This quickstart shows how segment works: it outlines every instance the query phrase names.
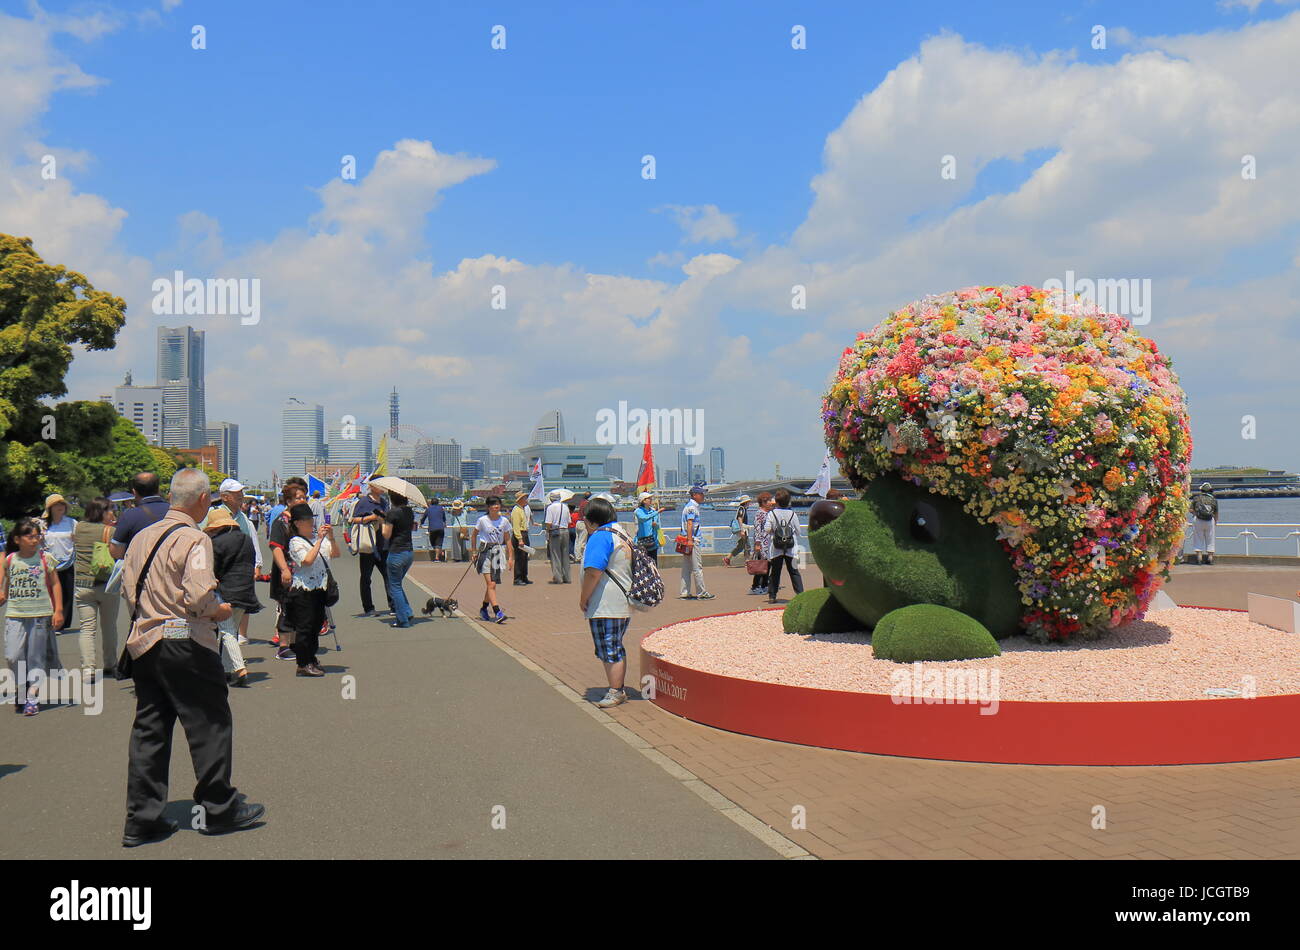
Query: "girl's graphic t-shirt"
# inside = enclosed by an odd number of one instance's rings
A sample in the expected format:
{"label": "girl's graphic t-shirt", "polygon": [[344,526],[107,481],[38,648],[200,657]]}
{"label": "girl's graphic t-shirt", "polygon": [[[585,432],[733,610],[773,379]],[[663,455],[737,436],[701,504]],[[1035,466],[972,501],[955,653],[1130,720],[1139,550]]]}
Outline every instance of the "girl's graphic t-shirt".
{"label": "girl's graphic t-shirt", "polygon": [[11,618],[23,618],[53,616],[53,606],[47,585],[46,571],[54,569],[47,556],[39,551],[30,558],[24,558],[17,553],[8,555],[7,572],[8,585],[7,616]]}

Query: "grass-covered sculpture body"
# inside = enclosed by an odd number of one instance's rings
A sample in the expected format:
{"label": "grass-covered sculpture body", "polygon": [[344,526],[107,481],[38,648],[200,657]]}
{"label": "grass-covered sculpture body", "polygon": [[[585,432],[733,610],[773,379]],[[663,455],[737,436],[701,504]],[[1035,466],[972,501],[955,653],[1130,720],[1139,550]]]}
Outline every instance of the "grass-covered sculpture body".
{"label": "grass-covered sculpture body", "polygon": [[809,545],[830,586],[798,595],[785,610],[785,630],[803,633],[872,629],[874,653],[894,660],[957,659],[998,654],[997,639],[1021,631],[1040,641],[1097,636],[1141,616],[1164,580],[1181,543],[1189,501],[1187,483],[1191,444],[1184,396],[1166,358],[1123,317],[1099,312],[1092,305],[1030,287],[972,288],[924,299],[898,311],[845,350],[822,411],[828,443],[861,499],[819,502],[809,514]]}

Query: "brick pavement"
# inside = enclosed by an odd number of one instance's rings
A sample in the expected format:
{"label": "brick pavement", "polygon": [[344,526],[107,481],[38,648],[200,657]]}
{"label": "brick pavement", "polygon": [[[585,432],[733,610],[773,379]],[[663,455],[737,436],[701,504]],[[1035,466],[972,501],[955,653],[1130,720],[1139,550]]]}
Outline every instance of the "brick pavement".
{"label": "brick pavement", "polygon": [[[610,711],[611,717],[764,823],[820,858],[1279,858],[1300,856],[1300,760],[1207,766],[1149,767],[1081,767],[992,765],[921,760],[819,749],[738,735],[703,726],[667,713],[633,693],[634,700]],[[604,693],[604,679],[577,605],[577,567],[572,586],[549,585],[549,567],[534,558],[531,587],[503,586],[500,599],[512,620],[487,630],[574,690],[593,699]],[[639,642],[653,627],[705,614],[759,608],[766,601],[745,594],[749,580],[742,568],[705,568],[706,582],[718,598],[706,602],[677,600],[677,571],[666,571],[669,599],[652,613],[635,616],[625,642],[629,653],[629,688],[639,684]],[[417,562],[411,576],[442,595],[460,577],[464,565]],[[477,615],[482,585],[471,573],[456,594],[467,615]],[[1216,571],[1215,600],[1230,600],[1231,579]],[[821,585],[820,573],[811,564],[804,577],[808,586]],[[1093,829],[1096,806],[1104,807],[1105,829]],[[797,805],[807,818],[803,829],[792,828]],[[1177,578],[1181,594],[1193,589],[1187,577]]]}

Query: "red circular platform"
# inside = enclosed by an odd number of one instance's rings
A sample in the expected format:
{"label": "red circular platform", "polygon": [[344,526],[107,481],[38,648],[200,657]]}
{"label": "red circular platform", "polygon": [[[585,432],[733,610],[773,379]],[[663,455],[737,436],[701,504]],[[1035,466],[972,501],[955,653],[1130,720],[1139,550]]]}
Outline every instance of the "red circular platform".
{"label": "red circular platform", "polygon": [[995,714],[981,714],[981,705],[903,702],[890,695],[810,688],[741,679],[679,666],[650,654],[641,647],[641,675],[654,677],[653,703],[670,713],[710,726],[750,736],[837,750],[954,761],[1058,765],[1159,765],[1225,763],[1300,757],[1300,695],[1143,702],[998,701]]}

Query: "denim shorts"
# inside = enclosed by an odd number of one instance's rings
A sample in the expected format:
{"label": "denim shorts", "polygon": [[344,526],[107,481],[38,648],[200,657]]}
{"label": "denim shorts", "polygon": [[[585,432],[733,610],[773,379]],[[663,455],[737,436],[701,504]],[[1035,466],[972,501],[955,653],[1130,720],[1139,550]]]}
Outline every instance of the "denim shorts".
{"label": "denim shorts", "polygon": [[593,618],[588,621],[595,646],[595,654],[602,662],[615,663],[627,658],[623,643],[623,639],[629,624],[630,618]]}

